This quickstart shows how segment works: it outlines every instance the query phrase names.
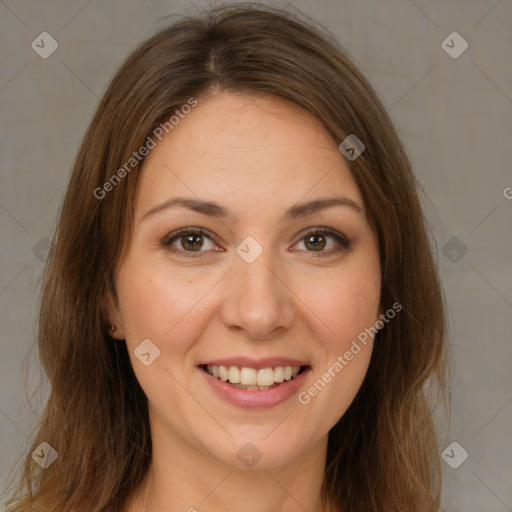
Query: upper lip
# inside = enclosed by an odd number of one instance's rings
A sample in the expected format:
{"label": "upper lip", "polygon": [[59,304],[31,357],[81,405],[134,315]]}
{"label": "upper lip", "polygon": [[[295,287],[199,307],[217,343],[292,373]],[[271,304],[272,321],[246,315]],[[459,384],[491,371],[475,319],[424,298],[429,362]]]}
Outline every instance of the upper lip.
{"label": "upper lip", "polygon": [[254,359],[247,357],[233,357],[229,358],[226,358],[204,361],[197,366],[209,365],[214,366],[230,366],[254,368],[258,369],[262,368],[284,366],[310,366],[307,362],[300,360],[291,358],[279,357],[273,357]]}

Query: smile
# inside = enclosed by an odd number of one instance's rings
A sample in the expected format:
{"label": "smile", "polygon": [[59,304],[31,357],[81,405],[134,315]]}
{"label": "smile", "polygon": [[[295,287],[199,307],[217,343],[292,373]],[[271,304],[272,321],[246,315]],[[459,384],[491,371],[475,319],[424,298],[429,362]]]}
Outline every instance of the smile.
{"label": "smile", "polygon": [[243,357],[204,362],[197,367],[212,391],[221,399],[237,407],[247,409],[267,409],[285,403],[299,392],[312,368],[303,361],[285,358],[269,358],[257,360]]}
{"label": "smile", "polygon": [[276,387],[285,381],[294,380],[306,367],[304,366],[282,366],[259,368],[255,368],[244,366],[240,367],[236,366],[216,365],[201,365],[202,369],[217,379],[230,384],[240,389],[265,391]]}

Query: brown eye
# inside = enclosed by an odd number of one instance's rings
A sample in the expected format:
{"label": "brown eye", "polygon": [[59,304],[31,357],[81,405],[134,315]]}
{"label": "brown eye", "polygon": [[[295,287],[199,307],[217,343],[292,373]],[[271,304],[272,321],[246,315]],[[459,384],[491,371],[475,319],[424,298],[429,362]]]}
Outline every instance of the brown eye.
{"label": "brown eye", "polygon": [[201,252],[207,252],[210,250],[215,249],[215,245],[210,236],[208,236],[204,230],[200,228],[182,228],[166,236],[162,241],[162,245],[167,248],[170,252],[192,257],[199,256]]}
{"label": "brown eye", "polygon": [[305,243],[306,247],[311,248],[311,250],[316,251],[322,251],[325,247],[327,242],[326,241],[325,237],[322,235],[310,235],[306,237],[305,238]]}
{"label": "brown eye", "polygon": [[350,249],[351,245],[351,241],[345,236],[328,228],[319,227],[308,232],[301,239],[298,243],[303,243],[306,250],[306,252],[314,252],[318,253],[318,256],[327,256],[341,251]]}
{"label": "brown eye", "polygon": [[201,234],[187,234],[189,235],[184,235],[180,237],[182,247],[186,250],[190,250],[195,251],[200,250],[203,243]]}

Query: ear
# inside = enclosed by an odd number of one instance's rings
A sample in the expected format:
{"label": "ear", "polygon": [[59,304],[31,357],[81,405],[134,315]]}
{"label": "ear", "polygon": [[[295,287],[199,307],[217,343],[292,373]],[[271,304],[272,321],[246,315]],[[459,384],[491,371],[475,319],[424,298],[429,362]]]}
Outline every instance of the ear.
{"label": "ear", "polygon": [[[101,312],[105,322],[105,329],[107,334],[112,338],[118,340],[124,340],[125,336],[121,315],[119,311],[111,297],[109,292],[107,292],[100,298],[100,304]],[[113,325],[115,329],[111,329]]]}
{"label": "ear", "polygon": [[377,314],[375,318],[375,322],[376,322],[381,319],[384,314],[385,314],[385,310],[383,305],[382,302],[380,302]]}
{"label": "ear", "polygon": [[[375,326],[378,324],[376,323],[383,320],[381,319],[385,317],[385,310],[382,304],[382,302],[379,306],[378,312],[376,317],[375,319],[374,326]],[[378,329],[378,333],[380,330],[382,329]]]}

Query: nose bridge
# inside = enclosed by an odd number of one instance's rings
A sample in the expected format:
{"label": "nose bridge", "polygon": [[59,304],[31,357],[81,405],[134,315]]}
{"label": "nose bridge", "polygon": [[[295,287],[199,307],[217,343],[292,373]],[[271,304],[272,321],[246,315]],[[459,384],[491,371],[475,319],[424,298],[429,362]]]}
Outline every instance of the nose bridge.
{"label": "nose bridge", "polygon": [[256,301],[262,298],[266,298],[268,303],[277,299],[276,294],[279,294],[278,285],[278,280],[276,271],[272,270],[273,264],[270,250],[263,252],[253,263],[248,263],[241,258],[235,264],[239,280],[243,292],[239,298],[252,298]]}
{"label": "nose bridge", "polygon": [[[247,244],[241,243],[234,260],[234,267],[231,279],[230,295],[227,299],[228,303],[224,312],[224,322],[231,327],[235,326],[244,329],[249,337],[260,338],[268,337],[276,329],[289,327],[293,321],[293,307],[291,295],[287,287],[283,283],[278,260],[270,248],[261,251],[249,240]],[[257,252],[259,252],[255,259],[252,259]]]}

